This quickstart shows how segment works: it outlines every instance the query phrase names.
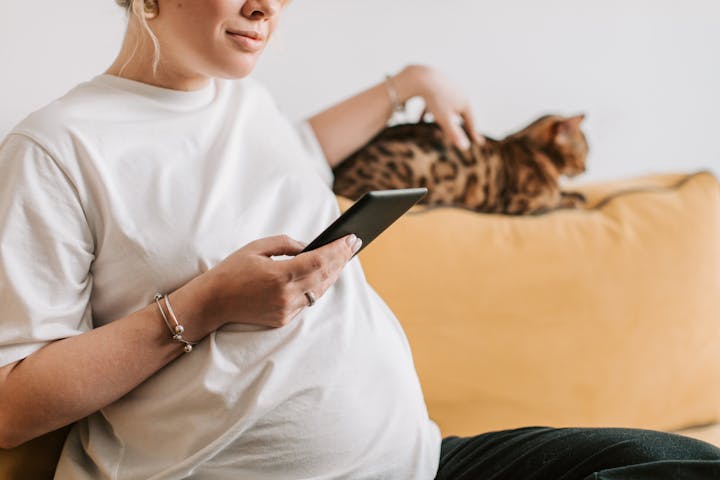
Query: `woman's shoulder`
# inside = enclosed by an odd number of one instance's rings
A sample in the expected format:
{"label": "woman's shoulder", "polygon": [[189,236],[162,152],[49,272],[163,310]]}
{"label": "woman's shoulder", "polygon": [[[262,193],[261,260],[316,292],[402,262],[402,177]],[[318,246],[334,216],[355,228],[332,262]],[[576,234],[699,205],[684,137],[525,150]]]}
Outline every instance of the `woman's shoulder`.
{"label": "woman's shoulder", "polygon": [[189,92],[170,90],[110,75],[100,75],[76,86],[64,95],[30,114],[12,129],[9,134],[17,134],[28,138],[49,152],[61,156],[72,154],[78,144],[93,143],[101,138],[103,143],[111,140],[132,125],[143,125],[150,129],[153,124],[158,125],[181,118],[192,120],[194,111],[200,118],[204,112],[213,112],[219,115],[225,113],[228,118],[233,118],[234,113],[241,110],[252,111],[266,115],[277,110],[276,104],[269,90],[259,81],[250,77],[233,80],[217,79],[205,89]]}
{"label": "woman's shoulder", "polygon": [[113,102],[117,103],[117,99],[109,98],[106,92],[94,79],[75,86],[62,96],[28,115],[11,130],[9,134],[18,134],[32,139],[41,145],[50,144],[67,136],[76,123],[91,120],[97,116],[96,112],[109,108]]}

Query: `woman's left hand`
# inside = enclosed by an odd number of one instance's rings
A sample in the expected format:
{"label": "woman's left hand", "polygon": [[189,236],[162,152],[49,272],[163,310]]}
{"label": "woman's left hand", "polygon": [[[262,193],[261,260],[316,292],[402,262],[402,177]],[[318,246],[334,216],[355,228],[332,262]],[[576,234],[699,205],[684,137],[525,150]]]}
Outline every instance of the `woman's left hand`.
{"label": "woman's left hand", "polygon": [[[470,146],[471,141],[482,145],[485,140],[475,129],[474,120],[469,101],[454,84],[439,71],[431,67],[416,65],[410,65],[393,77],[393,83],[397,85],[398,93],[402,102],[419,95],[424,99],[426,112],[430,112],[440,127],[452,140],[457,147],[466,151]],[[458,123],[459,118],[462,122],[462,126]]]}

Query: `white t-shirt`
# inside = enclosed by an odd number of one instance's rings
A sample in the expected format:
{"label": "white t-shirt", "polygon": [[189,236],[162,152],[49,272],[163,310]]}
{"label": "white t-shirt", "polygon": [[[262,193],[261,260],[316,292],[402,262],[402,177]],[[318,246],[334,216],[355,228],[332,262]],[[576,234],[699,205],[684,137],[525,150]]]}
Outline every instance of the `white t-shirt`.
{"label": "white t-shirt", "polygon": [[[329,184],[333,176],[308,125],[296,130],[278,110],[266,90],[251,79],[213,82],[201,91],[177,92],[103,74],[23,120],[0,145],[0,366],[24,358],[51,341],[78,334],[124,316],[151,303],[155,291],[171,292],[252,240],[282,233],[308,243],[340,214]],[[192,353],[180,357],[123,398],[76,424],[68,438],[55,478],[63,479],[363,479],[433,479],[438,465],[440,434],[428,416],[406,338],[393,314],[366,282],[357,258],[348,264],[337,283],[311,308],[307,308],[287,327],[271,329],[229,324],[205,339]]]}

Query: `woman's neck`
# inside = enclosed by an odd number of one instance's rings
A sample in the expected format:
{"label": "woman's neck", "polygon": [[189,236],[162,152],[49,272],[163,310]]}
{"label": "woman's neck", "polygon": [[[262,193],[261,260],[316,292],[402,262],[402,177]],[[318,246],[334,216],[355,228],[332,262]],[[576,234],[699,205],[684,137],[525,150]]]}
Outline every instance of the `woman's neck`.
{"label": "woman's neck", "polygon": [[169,61],[167,53],[163,57],[163,61],[158,62],[157,68],[154,63],[155,52],[152,40],[137,22],[131,19],[129,23],[121,49],[115,61],[104,73],[172,90],[189,91],[198,90],[208,85],[210,78],[190,72],[184,72],[180,66],[173,67],[173,63]]}

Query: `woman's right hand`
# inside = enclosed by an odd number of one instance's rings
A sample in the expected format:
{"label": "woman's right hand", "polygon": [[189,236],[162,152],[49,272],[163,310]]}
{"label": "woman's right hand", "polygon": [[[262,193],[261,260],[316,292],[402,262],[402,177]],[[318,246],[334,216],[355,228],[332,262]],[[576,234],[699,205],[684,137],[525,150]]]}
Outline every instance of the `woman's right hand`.
{"label": "woman's right hand", "polygon": [[[171,301],[175,304],[175,297],[181,295],[187,299],[185,289],[193,289],[196,300],[202,303],[198,322],[205,324],[196,326],[206,334],[228,323],[239,323],[273,327],[281,327],[288,324],[308,304],[307,291],[319,300],[338,278],[343,268],[360,246],[361,242],[355,235],[349,235],[317,249],[300,254],[305,245],[285,235],[281,235],[256,240],[236,251],[215,267],[195,279],[171,295]],[[288,260],[272,260],[272,256],[294,256]],[[178,315],[182,317],[182,308],[177,305]],[[187,331],[187,338],[194,339],[191,331]]]}

